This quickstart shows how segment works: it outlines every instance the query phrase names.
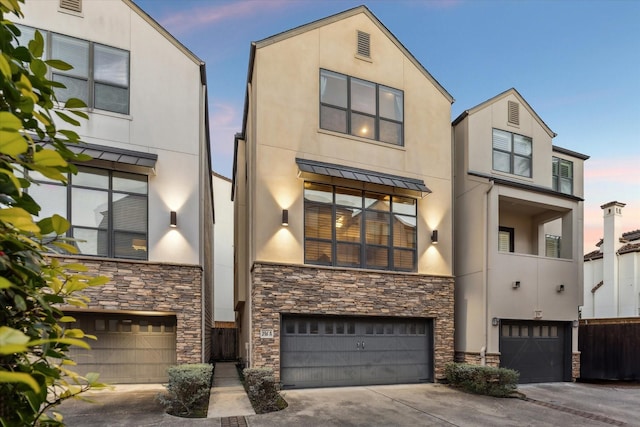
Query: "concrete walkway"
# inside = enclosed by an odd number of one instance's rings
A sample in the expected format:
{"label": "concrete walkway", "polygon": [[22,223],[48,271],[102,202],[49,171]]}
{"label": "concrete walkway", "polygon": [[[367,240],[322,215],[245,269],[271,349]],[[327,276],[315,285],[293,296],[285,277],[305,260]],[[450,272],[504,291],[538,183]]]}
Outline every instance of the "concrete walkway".
{"label": "concrete walkway", "polygon": [[215,366],[213,381],[210,397],[207,418],[223,418],[256,414],[240,381],[235,363],[231,362],[217,362]]}

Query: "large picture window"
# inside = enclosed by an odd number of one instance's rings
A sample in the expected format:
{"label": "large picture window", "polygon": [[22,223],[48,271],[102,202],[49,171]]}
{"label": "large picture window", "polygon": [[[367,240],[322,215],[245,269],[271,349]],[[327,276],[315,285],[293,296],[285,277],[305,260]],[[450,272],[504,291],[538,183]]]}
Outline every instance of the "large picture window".
{"label": "large picture window", "polygon": [[396,145],[403,145],[403,92],[396,89],[326,70],[320,70],[320,128],[384,142]]}
{"label": "large picture window", "polygon": [[[50,71],[52,80],[66,86],[55,90],[58,101],[64,102],[70,98],[77,98],[82,100],[91,108],[115,112],[125,114],[129,114],[129,51],[115,48],[47,31],[40,30],[45,40],[45,57],[63,60],[74,67],[70,70],[65,71],[54,69]],[[20,44],[25,45],[34,37],[35,29],[29,27],[19,26],[22,34],[19,38]]]}
{"label": "large picture window", "polygon": [[49,217],[55,213],[66,217],[72,226],[67,236],[77,239],[75,244],[80,254],[118,258],[147,259],[147,251],[148,185],[146,176],[122,172],[78,166],[78,175],[70,174],[68,187],[34,172],[30,172],[30,176],[37,182],[29,188],[29,194],[41,203],[40,217]]}
{"label": "large picture window", "polygon": [[304,191],[305,229],[305,263],[338,266],[391,270],[416,271],[417,228],[416,224],[417,210],[416,200],[411,198],[371,192],[316,183],[306,182]]}
{"label": "large picture window", "polygon": [[521,176],[528,177],[532,177],[532,139],[528,137],[497,129],[493,129],[493,169],[499,171]]}
{"label": "large picture window", "polygon": [[562,193],[569,194],[573,194],[573,162],[555,157],[552,157],[552,181],[553,189]]}

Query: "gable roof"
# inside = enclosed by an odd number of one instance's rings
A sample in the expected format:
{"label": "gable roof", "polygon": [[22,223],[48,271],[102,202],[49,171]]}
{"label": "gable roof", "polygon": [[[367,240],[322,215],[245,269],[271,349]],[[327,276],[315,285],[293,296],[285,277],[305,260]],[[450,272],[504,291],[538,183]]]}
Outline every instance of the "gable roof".
{"label": "gable roof", "polygon": [[456,125],[469,115],[485,108],[496,102],[497,102],[510,95],[515,96],[540,125],[551,138],[552,138],[558,135],[551,130],[535,111],[515,88],[511,88],[469,109],[464,111],[452,122],[453,127]]}
{"label": "gable roof", "polygon": [[455,101],[451,94],[442,86],[394,35],[364,4],[347,10],[294,28],[277,34],[253,43],[254,48],[260,48],[289,38],[348,18],[363,13],[390,39],[409,59],[436,87],[452,104]]}

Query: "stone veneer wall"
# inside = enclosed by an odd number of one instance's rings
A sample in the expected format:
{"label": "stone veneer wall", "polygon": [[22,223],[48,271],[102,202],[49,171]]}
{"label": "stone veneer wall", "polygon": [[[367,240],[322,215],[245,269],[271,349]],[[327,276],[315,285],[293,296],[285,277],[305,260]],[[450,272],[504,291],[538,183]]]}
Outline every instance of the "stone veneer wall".
{"label": "stone veneer wall", "polygon": [[572,355],[572,380],[575,381],[580,378],[580,360],[581,352],[573,352]]}
{"label": "stone veneer wall", "polygon": [[83,257],[71,258],[63,257],[62,263],[79,263],[88,267],[88,272],[83,274],[107,276],[110,280],[107,284],[86,289],[83,293],[91,299],[85,311],[150,311],[169,313],[175,313],[177,320],[177,363],[195,363],[208,362],[209,354],[202,361],[202,293],[201,289],[202,271],[201,266],[99,259]]}
{"label": "stone veneer wall", "polygon": [[[481,356],[479,352],[456,352],[455,357],[455,361],[459,363],[464,363],[477,365],[481,365],[482,361]],[[485,358],[485,363],[487,366],[498,367],[500,366],[500,353],[486,353]]]}
{"label": "stone veneer wall", "polygon": [[[434,372],[436,381],[443,379],[446,364],[454,360],[454,281],[452,277],[392,272],[267,263],[255,263],[252,270],[252,312],[252,330],[251,367],[272,367],[278,382],[280,377],[280,322],[282,314],[303,314],[369,316],[387,316],[433,318],[434,332]],[[260,338],[260,329],[273,329],[274,338]]]}

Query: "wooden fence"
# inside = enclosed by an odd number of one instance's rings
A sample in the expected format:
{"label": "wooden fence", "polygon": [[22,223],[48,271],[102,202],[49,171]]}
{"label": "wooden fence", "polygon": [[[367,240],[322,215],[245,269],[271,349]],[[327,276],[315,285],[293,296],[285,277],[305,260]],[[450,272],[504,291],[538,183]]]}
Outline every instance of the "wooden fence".
{"label": "wooden fence", "polygon": [[213,354],[213,361],[233,361],[237,360],[237,355],[236,351],[237,345],[237,328],[212,328]]}
{"label": "wooden fence", "polygon": [[585,380],[640,380],[640,318],[618,318],[616,319],[584,319],[580,320],[578,344],[581,355],[580,379]]}

